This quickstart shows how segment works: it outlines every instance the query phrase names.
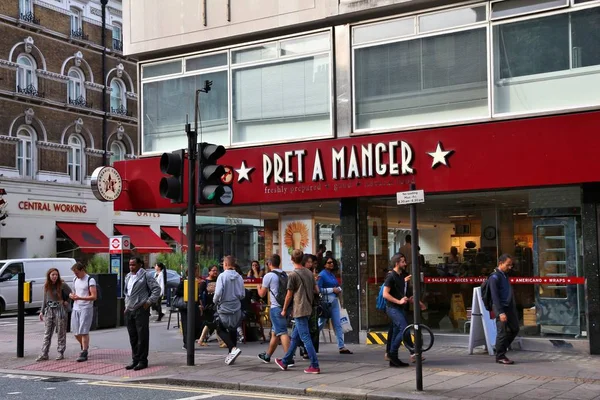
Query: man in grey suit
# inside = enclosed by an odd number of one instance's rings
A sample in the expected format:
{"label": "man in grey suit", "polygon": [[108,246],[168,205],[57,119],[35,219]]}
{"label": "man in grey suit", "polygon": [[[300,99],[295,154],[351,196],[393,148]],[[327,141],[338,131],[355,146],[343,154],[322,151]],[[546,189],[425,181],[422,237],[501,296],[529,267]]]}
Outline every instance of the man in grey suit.
{"label": "man in grey suit", "polygon": [[148,279],[146,272],[142,267],[143,263],[140,258],[132,258],[129,262],[130,273],[125,277],[125,318],[131,346],[132,350],[132,363],[126,366],[126,369],[136,371],[144,369],[148,367],[149,340],[149,324],[150,308],[158,299],[161,291],[160,287],[155,279]]}

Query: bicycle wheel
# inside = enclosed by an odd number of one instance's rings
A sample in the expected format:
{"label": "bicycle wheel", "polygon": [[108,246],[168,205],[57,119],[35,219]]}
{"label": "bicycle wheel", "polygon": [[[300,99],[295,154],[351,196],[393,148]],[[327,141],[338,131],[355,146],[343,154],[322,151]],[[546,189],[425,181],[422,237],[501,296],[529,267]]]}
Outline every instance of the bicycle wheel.
{"label": "bicycle wheel", "polygon": [[[434,336],[430,328],[426,325],[420,324],[419,329],[421,333],[422,342],[421,343],[421,351],[424,352],[428,351],[433,346],[434,342]],[[414,341],[415,336],[417,333],[414,327],[414,323],[405,328],[402,334],[403,343],[410,351],[414,351],[415,348]]]}

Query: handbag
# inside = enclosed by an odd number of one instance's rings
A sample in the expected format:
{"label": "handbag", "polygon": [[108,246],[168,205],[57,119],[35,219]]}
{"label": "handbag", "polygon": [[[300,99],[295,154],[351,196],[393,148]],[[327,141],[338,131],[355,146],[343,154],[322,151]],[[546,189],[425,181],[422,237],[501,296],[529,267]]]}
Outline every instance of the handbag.
{"label": "handbag", "polygon": [[320,299],[316,301],[318,302],[317,306],[317,316],[320,318],[327,319],[331,318],[332,303],[327,302],[322,299],[319,294],[319,296],[315,296],[315,299]]}
{"label": "handbag", "polygon": [[185,302],[182,296],[175,296],[172,301],[173,308],[174,307],[180,309],[187,309],[187,302]]}

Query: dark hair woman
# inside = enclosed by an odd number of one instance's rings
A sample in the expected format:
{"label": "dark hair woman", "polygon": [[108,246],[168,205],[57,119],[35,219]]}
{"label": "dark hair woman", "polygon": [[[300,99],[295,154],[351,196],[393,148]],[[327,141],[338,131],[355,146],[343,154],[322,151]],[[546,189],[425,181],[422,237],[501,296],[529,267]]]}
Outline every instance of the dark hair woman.
{"label": "dark hair woman", "polygon": [[68,300],[71,289],[61,278],[58,269],[54,268],[50,268],[46,274],[46,281],[44,287],[44,294],[42,308],[39,315],[40,321],[44,321],[45,327],[43,342],[40,355],[35,361],[43,361],[48,360],[48,354],[53,333],[56,330],[58,338],[58,343],[57,347],[58,355],[55,360],[63,360],[66,347],[66,340],[68,311],[70,304]]}
{"label": "dark hair woman", "polygon": [[247,275],[248,278],[262,278],[264,275],[264,270],[261,269],[260,264],[257,260],[253,260],[251,264],[251,267]]}
{"label": "dark hair woman", "polygon": [[152,305],[152,309],[158,313],[158,317],[156,321],[160,322],[164,314],[162,311],[162,298],[166,295],[166,291],[167,273],[165,265],[161,262],[155,264],[155,275],[154,277],[161,289],[160,296],[156,303]]}
{"label": "dark hair woman", "polygon": [[[199,294],[201,303],[202,317],[204,324],[201,336],[198,340],[198,344],[201,346],[208,346],[207,341],[208,337],[216,328],[214,321],[216,310],[216,306],[214,303],[214,297],[216,286],[216,281],[219,274],[219,269],[217,265],[212,265],[208,270],[208,277],[199,285]],[[227,347],[225,343],[224,344],[217,335],[221,349]]]}

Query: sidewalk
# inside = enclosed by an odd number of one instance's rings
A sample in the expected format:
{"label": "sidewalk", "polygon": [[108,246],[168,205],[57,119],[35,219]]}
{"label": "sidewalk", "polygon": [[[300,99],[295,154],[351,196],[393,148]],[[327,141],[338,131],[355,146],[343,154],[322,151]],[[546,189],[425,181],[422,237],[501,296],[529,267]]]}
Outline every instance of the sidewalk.
{"label": "sidewalk", "polygon": [[[589,399],[600,398],[600,357],[516,351],[509,354],[517,363],[512,366],[496,365],[493,359],[481,350],[478,354],[468,355],[466,348],[436,347],[427,352],[423,370],[424,393],[415,392],[415,368],[395,369],[389,368],[383,358],[383,346],[349,345],[355,355],[340,355],[334,344],[322,344],[319,356],[322,375],[307,375],[302,372],[308,363],[298,358],[296,367],[282,372],[274,363],[264,364],[255,356],[266,349],[266,344],[250,343],[241,346],[243,352],[234,365],[227,367],[224,363],[226,352],[215,344],[196,350],[196,366],[186,367],[186,352],[181,350],[182,338],[176,329],[167,330],[164,323],[151,323],[151,343],[150,368],[136,372],[123,369],[130,360],[128,337],[124,328],[92,332],[90,359],[87,363],[75,363],[79,347],[70,335],[68,341],[67,360],[35,363],[41,340],[42,325],[28,319],[26,327],[25,358],[16,358],[16,327],[0,327],[0,373],[25,374],[95,380],[137,381],[299,395],[303,394],[338,399]],[[54,342],[50,355],[53,360],[55,348]],[[275,356],[282,356],[280,348]],[[407,359],[407,352],[400,356]]]}

